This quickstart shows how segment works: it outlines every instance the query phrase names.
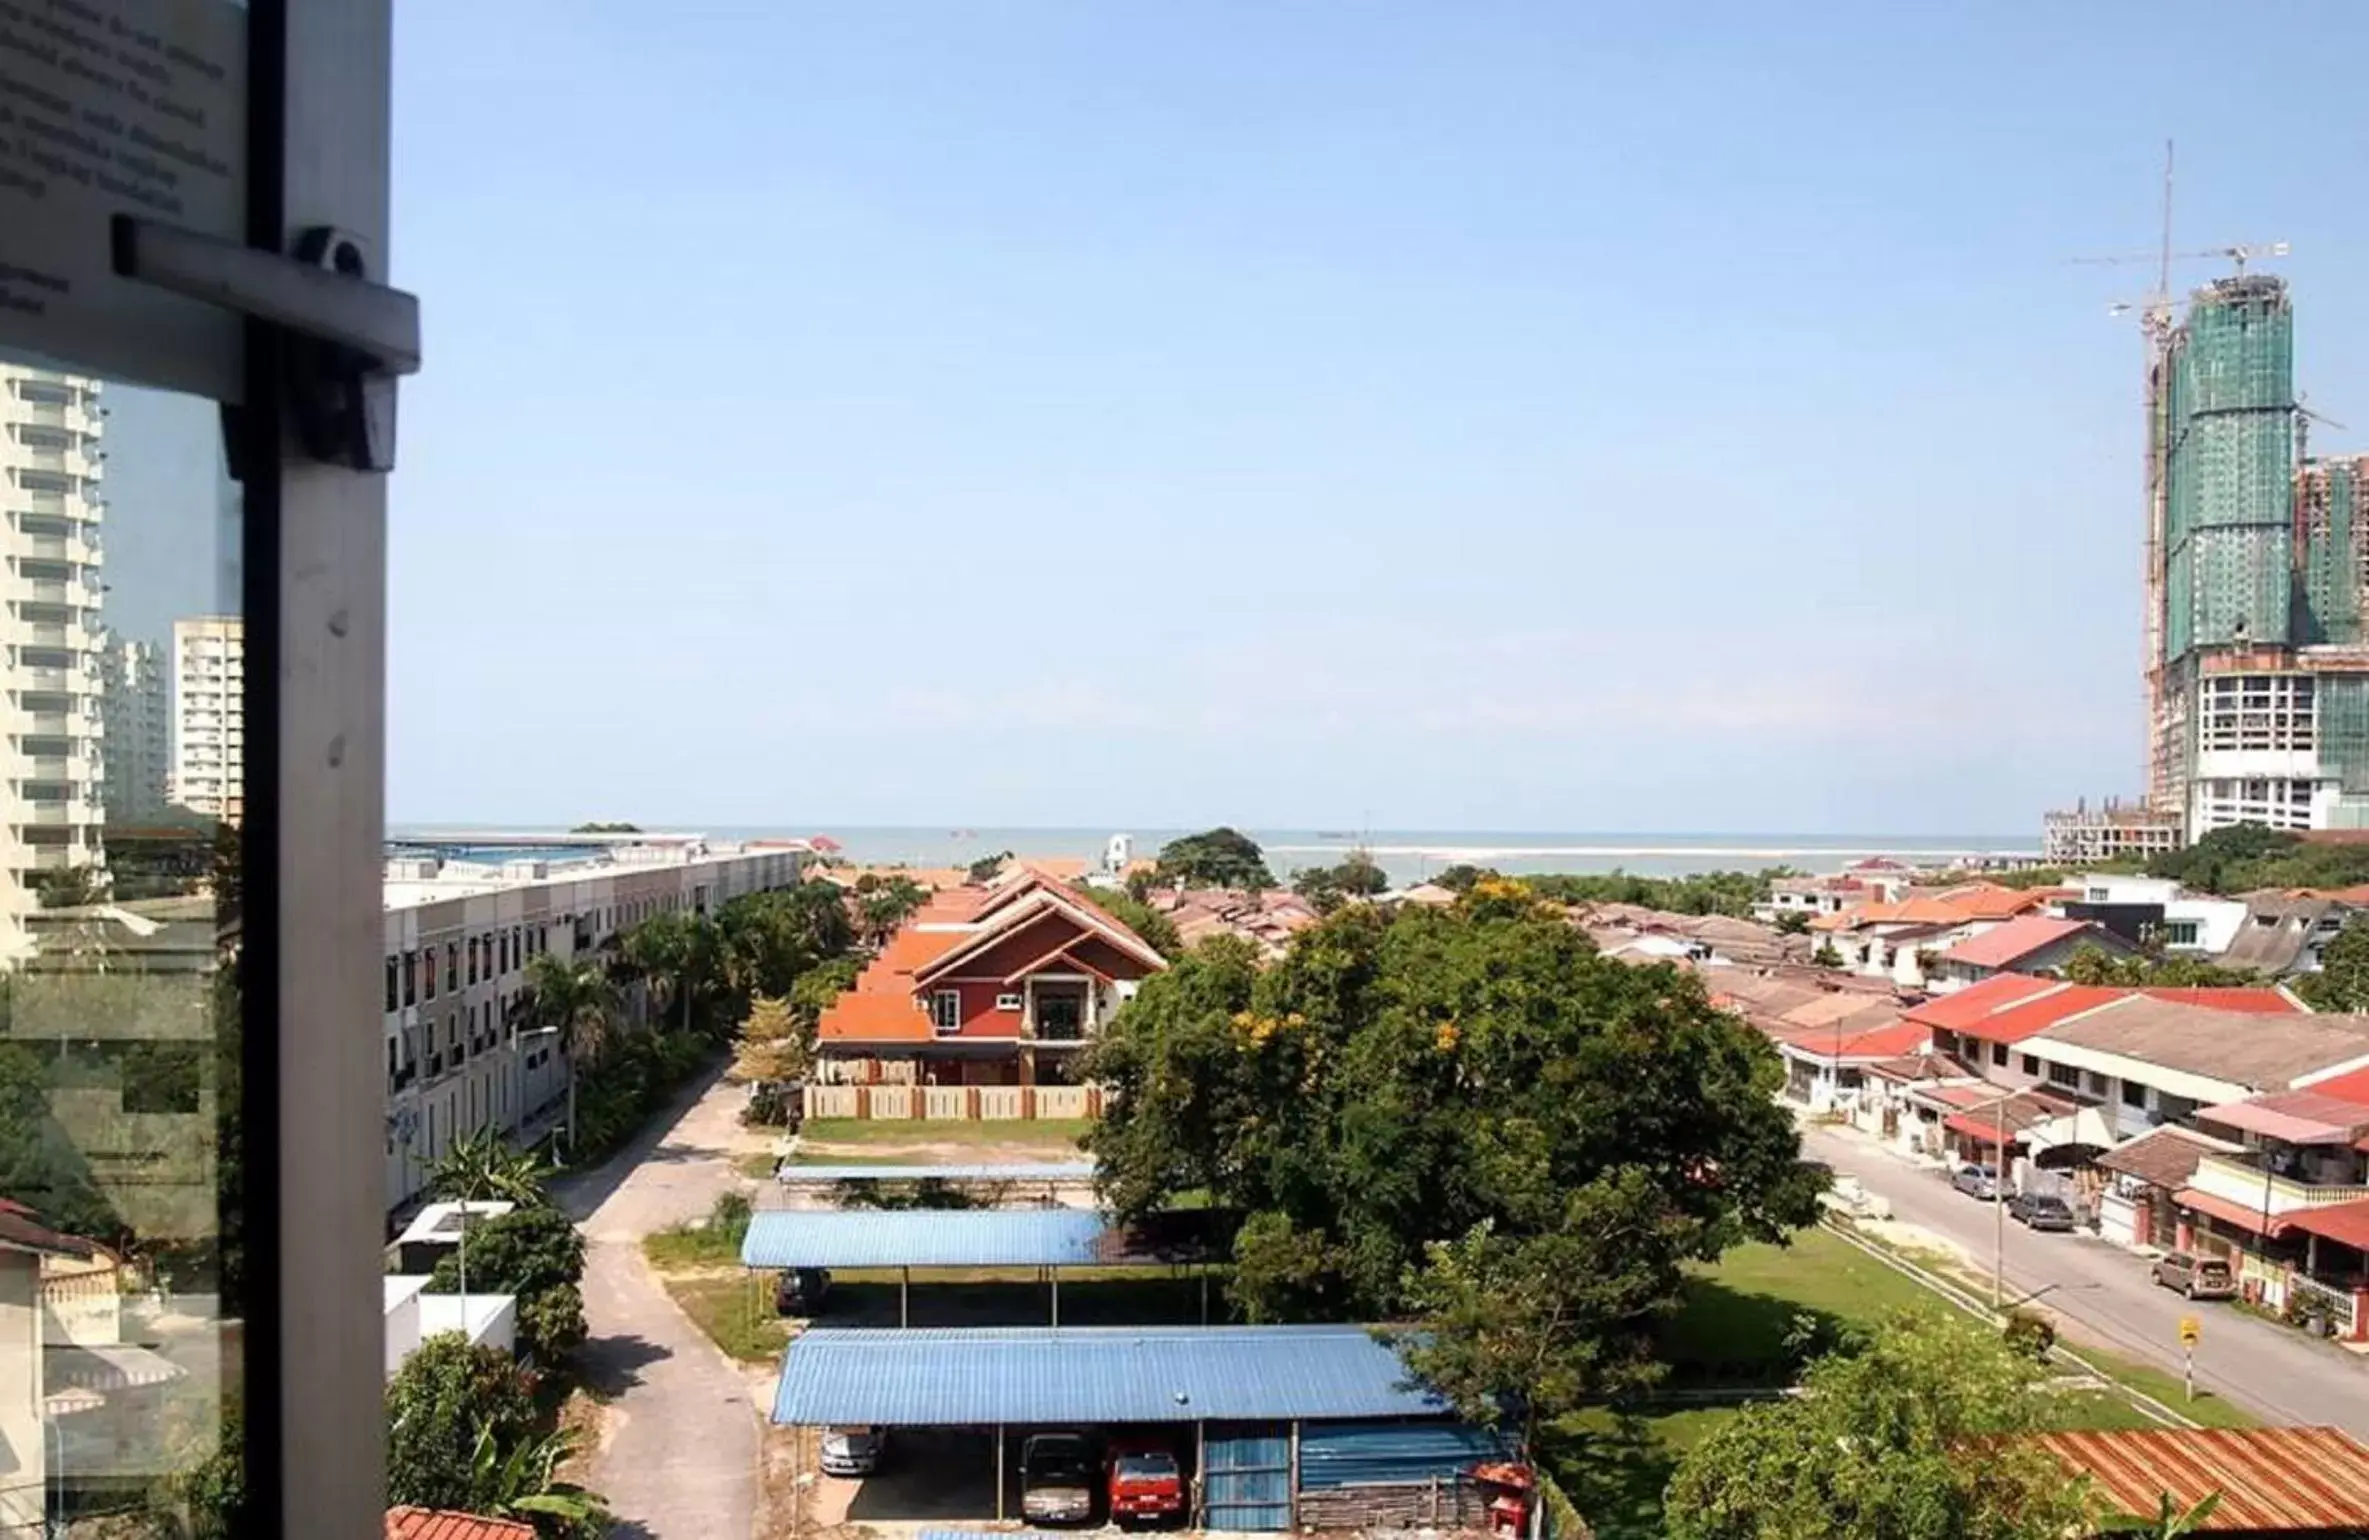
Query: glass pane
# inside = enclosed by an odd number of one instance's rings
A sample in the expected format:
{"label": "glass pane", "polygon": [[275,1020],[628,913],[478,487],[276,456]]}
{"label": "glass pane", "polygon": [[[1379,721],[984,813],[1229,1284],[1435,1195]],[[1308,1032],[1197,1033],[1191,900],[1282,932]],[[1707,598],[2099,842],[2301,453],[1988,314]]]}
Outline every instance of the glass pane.
{"label": "glass pane", "polygon": [[240,1238],[238,867],[244,757],[238,494],[223,465],[216,405],[0,355],[0,898],[0,1535],[236,1533],[238,1346],[246,1272]]}

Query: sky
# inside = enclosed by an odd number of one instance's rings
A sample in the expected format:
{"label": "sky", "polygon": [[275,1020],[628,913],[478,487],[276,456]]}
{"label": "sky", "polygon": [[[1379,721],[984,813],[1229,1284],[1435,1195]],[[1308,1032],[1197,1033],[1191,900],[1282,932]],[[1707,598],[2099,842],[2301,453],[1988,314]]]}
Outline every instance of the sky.
{"label": "sky", "polygon": [[397,7],[394,280],[423,296],[427,367],[405,389],[391,532],[389,816],[399,821],[633,818],[652,824],[1194,826],[2030,834],[2046,806],[2136,789],[2140,774],[2140,339],[2108,306],[2149,289],[2153,267],[2069,261],[2154,247],[2165,137],[2178,141],[2177,247],[2288,240],[2300,379],[2315,409],[2364,431],[2313,430],[2317,447],[2369,449],[2369,125],[2346,69],[2369,43],[2369,7],[2179,4],[1999,7],[1242,0],[936,0],[819,4],[512,0]]}

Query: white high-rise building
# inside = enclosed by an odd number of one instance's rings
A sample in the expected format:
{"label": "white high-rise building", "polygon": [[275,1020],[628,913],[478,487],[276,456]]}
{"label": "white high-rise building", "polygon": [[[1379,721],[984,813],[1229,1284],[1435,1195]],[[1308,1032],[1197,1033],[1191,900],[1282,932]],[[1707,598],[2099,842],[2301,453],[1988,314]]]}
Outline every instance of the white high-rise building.
{"label": "white high-rise building", "polygon": [[97,381],[0,363],[0,555],[5,555],[5,595],[0,600],[0,687],[8,726],[0,741],[0,950],[9,961],[21,950],[24,913],[41,906],[42,891],[63,869],[101,866],[103,727],[100,701],[102,457],[103,415]]}
{"label": "white high-rise building", "polygon": [[105,753],[103,802],[108,820],[133,824],[153,820],[166,809],[171,771],[171,732],[164,650],[158,643],[123,639],[109,632],[99,656]]}
{"label": "white high-rise building", "polygon": [[175,620],[173,638],[173,714],[171,799],[183,808],[236,825],[243,820],[243,622],[238,616],[206,616]]}

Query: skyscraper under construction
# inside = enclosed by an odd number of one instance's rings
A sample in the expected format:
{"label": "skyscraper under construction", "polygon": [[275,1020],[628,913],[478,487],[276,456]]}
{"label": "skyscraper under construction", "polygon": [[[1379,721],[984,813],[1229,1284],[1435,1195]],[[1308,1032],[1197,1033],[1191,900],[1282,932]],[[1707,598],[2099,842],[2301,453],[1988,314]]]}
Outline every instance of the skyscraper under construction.
{"label": "skyscraper under construction", "polygon": [[2150,711],[2149,809],[2161,821],[2179,817],[2187,839],[2239,822],[2282,828],[2369,828],[2369,647],[2362,632],[2369,532],[2359,514],[2369,457],[2301,459],[2303,416],[2294,389],[2293,314],[2286,283],[2276,277],[2241,273],[2195,290],[2184,321],[2164,331],[2149,370],[2148,688]]}

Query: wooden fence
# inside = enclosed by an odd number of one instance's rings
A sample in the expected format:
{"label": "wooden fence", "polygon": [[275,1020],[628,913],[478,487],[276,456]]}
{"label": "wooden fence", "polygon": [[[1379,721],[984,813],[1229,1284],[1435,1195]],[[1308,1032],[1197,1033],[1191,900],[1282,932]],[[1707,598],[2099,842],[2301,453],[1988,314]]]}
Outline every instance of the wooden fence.
{"label": "wooden fence", "polygon": [[994,1086],[808,1085],[804,1091],[804,1116],[809,1119],[850,1119],[932,1121],[1010,1121],[1036,1119],[1080,1120],[1098,1118],[1102,1107],[1100,1088],[1080,1086]]}

